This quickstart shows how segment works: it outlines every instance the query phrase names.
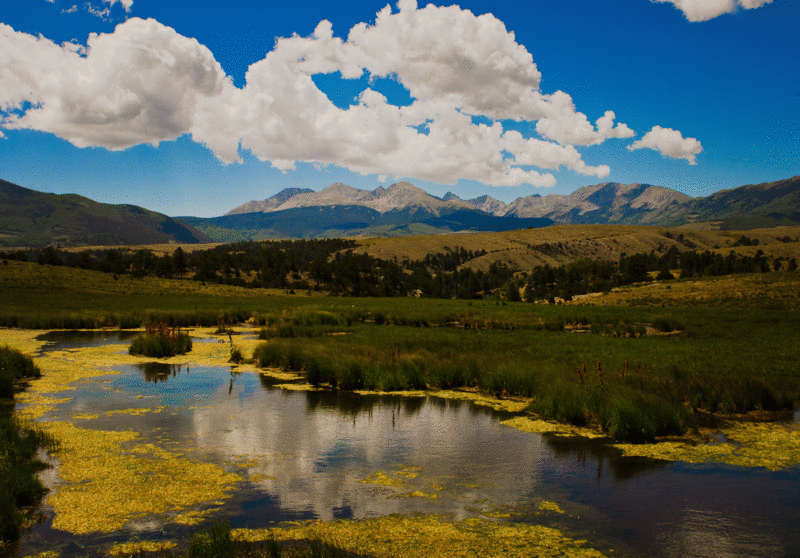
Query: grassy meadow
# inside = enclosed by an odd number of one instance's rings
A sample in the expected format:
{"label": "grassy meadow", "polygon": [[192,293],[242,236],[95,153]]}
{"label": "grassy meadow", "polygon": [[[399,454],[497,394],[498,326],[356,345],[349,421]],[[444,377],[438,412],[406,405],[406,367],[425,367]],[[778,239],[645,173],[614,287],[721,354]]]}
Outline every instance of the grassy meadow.
{"label": "grassy meadow", "polygon": [[399,390],[433,388],[474,389],[500,397],[525,397],[531,400],[530,411],[558,421],[593,426],[618,440],[642,442],[661,436],[686,434],[696,427],[696,412],[742,414],[754,411],[789,411],[800,399],[800,383],[795,354],[800,328],[798,313],[799,273],[780,272],[673,281],[629,287],[566,305],[544,305],[486,300],[468,301],[443,299],[312,297],[164,279],[121,277],[76,269],[8,261],[0,270],[1,326],[31,328],[136,328],[152,320],[183,328],[249,321],[260,328],[265,341],[252,356],[260,365],[303,372],[310,383],[345,389]]}

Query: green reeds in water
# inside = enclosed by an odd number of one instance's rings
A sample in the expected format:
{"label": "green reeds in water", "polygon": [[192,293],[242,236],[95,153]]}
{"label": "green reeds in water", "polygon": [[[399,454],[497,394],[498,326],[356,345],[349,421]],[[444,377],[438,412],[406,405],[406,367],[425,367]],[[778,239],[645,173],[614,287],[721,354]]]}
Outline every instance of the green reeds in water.
{"label": "green reeds in water", "polygon": [[[30,513],[23,512],[22,508],[34,506],[46,491],[36,473],[48,466],[35,459],[36,452],[41,447],[56,450],[56,443],[51,436],[30,425],[19,422],[13,415],[13,406],[10,401],[0,404],[0,541],[16,539],[19,534],[20,526],[28,520]],[[40,371],[33,363],[31,358],[15,348],[0,347],[0,398],[13,399],[15,381],[27,377],[40,377]]]}
{"label": "green reeds in water", "polygon": [[37,378],[41,375],[41,371],[33,362],[30,356],[24,354],[18,350],[7,346],[0,347],[0,399],[9,399],[13,398],[14,386],[15,382],[24,378]]}
{"label": "green reeds in water", "polygon": [[129,348],[129,354],[158,358],[173,356],[179,354],[184,354],[192,350],[192,341],[188,334],[174,328],[170,329],[164,322],[152,322],[146,325],[146,333],[138,335],[133,339]]}

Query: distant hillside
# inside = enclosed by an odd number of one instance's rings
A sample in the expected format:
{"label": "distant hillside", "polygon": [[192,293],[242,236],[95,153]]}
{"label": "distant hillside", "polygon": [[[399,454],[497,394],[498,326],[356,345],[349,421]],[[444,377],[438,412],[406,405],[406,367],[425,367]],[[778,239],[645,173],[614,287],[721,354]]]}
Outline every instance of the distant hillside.
{"label": "distant hillside", "polygon": [[782,226],[791,226],[800,224],[800,176],[774,182],[741,186],[736,188],[719,191],[707,197],[694,199],[678,207],[669,208],[658,218],[665,226],[684,225],[694,223],[711,223],[717,228],[728,230],[741,230]]}
{"label": "distant hillside", "polygon": [[459,210],[443,211],[438,215],[429,209],[418,206],[381,213],[374,209],[357,205],[332,205],[324,206],[300,207],[275,211],[236,214],[213,218],[181,217],[183,221],[219,242],[229,242],[239,240],[261,240],[279,238],[324,238],[358,236],[405,236],[423,234],[437,234],[467,231],[506,231],[521,228],[537,228],[550,225],[552,221],[545,219],[510,218],[493,216],[472,208]]}
{"label": "distant hillside", "polygon": [[64,246],[95,245],[123,245],[177,242],[190,244],[208,242],[209,238],[186,224],[165,215],[131,205],[113,205],[100,203],[75,194],[61,195],[37,192],[0,179],[0,246],[28,246],[33,247],[57,244]]}

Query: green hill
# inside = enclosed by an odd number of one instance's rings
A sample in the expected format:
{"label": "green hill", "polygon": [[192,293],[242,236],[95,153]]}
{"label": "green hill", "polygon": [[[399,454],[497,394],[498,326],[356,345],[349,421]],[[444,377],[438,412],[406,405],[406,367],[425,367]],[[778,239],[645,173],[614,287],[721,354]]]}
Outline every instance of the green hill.
{"label": "green hill", "polygon": [[0,179],[0,246],[21,247],[26,246],[33,247],[57,244],[64,246],[97,245],[123,245],[177,242],[195,244],[209,241],[208,237],[186,224],[165,215],[131,205],[119,205],[103,204],[75,194],[61,195],[37,192]]}

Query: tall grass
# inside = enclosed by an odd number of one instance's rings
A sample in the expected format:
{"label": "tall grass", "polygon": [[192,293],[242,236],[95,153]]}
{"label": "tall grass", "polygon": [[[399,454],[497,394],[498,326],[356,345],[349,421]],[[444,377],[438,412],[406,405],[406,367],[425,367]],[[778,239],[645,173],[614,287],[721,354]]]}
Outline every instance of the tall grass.
{"label": "tall grass", "polygon": [[174,328],[169,328],[166,324],[158,322],[149,322],[146,327],[146,333],[138,335],[133,339],[129,348],[129,353],[133,355],[140,355],[157,358],[172,356],[189,352],[192,347],[192,341],[188,334]]}
{"label": "tall grass", "polygon": [[[56,445],[52,437],[29,425],[20,423],[13,415],[13,405],[9,402],[0,402],[0,541],[17,539],[21,525],[30,515],[21,509],[35,505],[46,491],[36,473],[47,466],[34,458],[39,447],[55,449]],[[40,377],[40,370],[33,363],[31,358],[16,349],[5,346],[0,348],[0,398],[13,399],[15,381],[25,378]]]}
{"label": "tall grass", "polygon": [[[800,398],[800,379],[791,349],[800,341],[800,318],[789,313],[702,311],[595,308],[536,309],[534,314],[510,316],[491,321],[477,313],[471,317],[462,314],[452,323],[423,327],[390,325],[389,312],[380,320],[370,319],[372,312],[366,312],[364,322],[353,322],[347,335],[273,338],[257,347],[253,355],[260,364],[304,372],[310,383],[348,389],[399,390],[403,389],[476,387],[492,395],[532,397],[532,410],[549,418],[570,423],[595,425],[619,440],[648,441],[660,436],[679,435],[696,427],[692,410],[738,413],[761,409],[769,411],[791,408]],[[567,333],[558,324],[577,324],[585,330],[595,323],[605,325],[598,333]],[[654,330],[673,329],[670,335],[648,334],[645,325]],[[582,364],[586,371],[581,378],[575,371]],[[511,326],[488,327],[502,322]],[[758,336],[750,335],[757,324]]]}
{"label": "tall grass", "polygon": [[41,371],[33,362],[30,356],[24,354],[18,350],[7,346],[0,347],[0,399],[9,399],[13,398],[14,386],[16,382],[24,378],[36,378],[41,375]]}

